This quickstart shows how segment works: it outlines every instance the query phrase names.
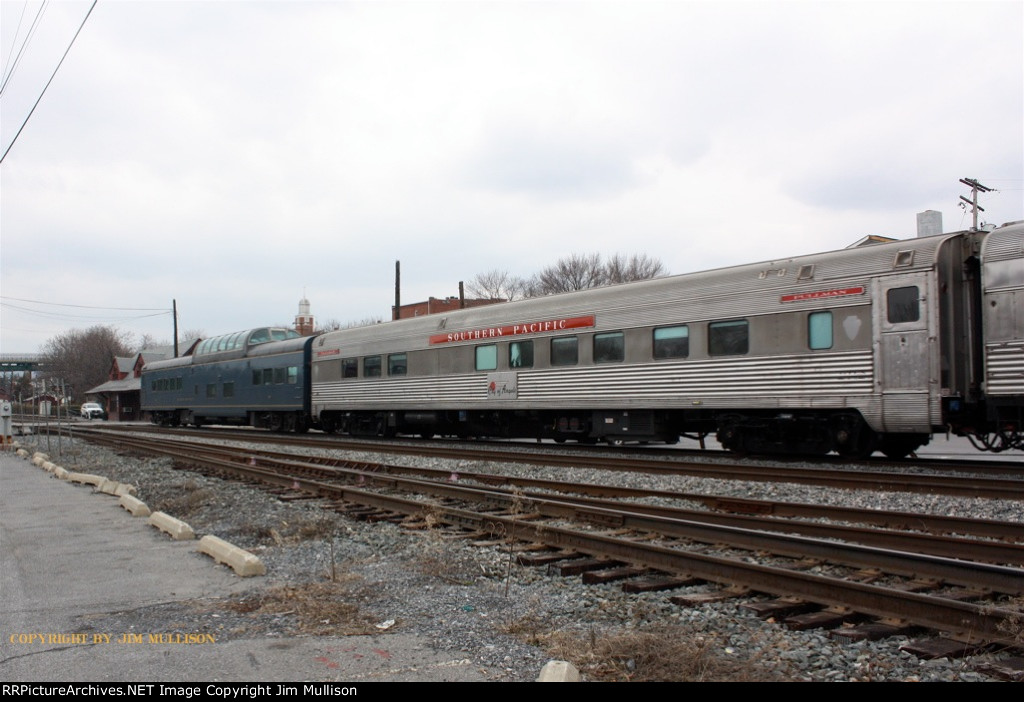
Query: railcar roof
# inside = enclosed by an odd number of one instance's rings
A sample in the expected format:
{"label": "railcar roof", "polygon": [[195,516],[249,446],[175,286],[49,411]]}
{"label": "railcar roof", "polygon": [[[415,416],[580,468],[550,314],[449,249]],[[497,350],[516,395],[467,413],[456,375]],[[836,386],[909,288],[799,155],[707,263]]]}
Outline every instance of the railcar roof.
{"label": "railcar roof", "polygon": [[[936,252],[944,241],[968,232],[957,232],[891,242],[671,276],[466,309],[444,314],[429,315],[326,333],[316,340],[314,348],[404,339],[505,324],[532,323],[551,318],[593,314],[597,310],[612,324],[620,325],[625,317],[641,323],[635,316],[648,307],[662,305],[671,300],[685,301],[680,295],[680,290],[688,290],[690,297],[706,305],[735,299],[737,295],[761,291],[766,305],[771,298],[767,293],[783,288],[796,290],[830,285],[834,281],[898,271],[907,273],[930,270],[934,267]],[[757,313],[758,309],[752,302],[746,313]],[[801,277],[811,271],[807,280]]]}

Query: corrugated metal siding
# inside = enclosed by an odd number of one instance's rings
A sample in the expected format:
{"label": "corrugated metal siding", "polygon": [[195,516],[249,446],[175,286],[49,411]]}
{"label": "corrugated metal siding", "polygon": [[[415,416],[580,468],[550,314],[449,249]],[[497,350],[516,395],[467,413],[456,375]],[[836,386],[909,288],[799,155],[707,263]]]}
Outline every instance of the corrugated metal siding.
{"label": "corrugated metal siding", "polygon": [[344,381],[314,384],[313,404],[332,410],[380,408],[512,408],[611,407],[679,408],[720,398],[738,400],[750,407],[774,407],[778,404],[775,398],[788,396],[843,397],[839,404],[845,406],[849,397],[870,395],[874,387],[872,356],[870,351],[781,358],[749,358],[691,362],[614,365],[518,372],[518,400],[487,401],[487,376],[479,374],[441,377]]}
{"label": "corrugated metal siding", "polygon": [[927,433],[931,431],[931,422],[929,418],[929,397],[927,393],[893,393],[882,395],[882,405],[885,430],[895,432],[912,432]]}
{"label": "corrugated metal siding", "polygon": [[992,262],[1004,260],[1020,259],[1024,254],[1024,224],[1015,224],[1007,227],[997,229],[987,235],[982,248],[982,257],[985,262]]}
{"label": "corrugated metal siding", "polygon": [[991,396],[1024,395],[1024,341],[986,344],[987,371],[986,376],[986,393]]}

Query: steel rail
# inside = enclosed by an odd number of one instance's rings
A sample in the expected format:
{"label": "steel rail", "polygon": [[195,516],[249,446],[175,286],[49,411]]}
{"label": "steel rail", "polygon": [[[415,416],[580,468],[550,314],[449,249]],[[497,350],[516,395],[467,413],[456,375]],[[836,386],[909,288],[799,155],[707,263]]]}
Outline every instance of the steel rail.
{"label": "steel rail", "polygon": [[954,638],[970,643],[998,643],[1016,645],[1009,627],[1021,617],[1019,612],[988,604],[983,605],[892,589],[776,567],[749,563],[705,554],[681,551],[664,546],[546,524],[535,524],[519,517],[478,513],[441,504],[427,505],[420,501],[290,476],[282,476],[257,468],[237,465],[215,459],[206,459],[224,468],[242,472],[253,478],[335,499],[408,515],[420,515],[429,510],[440,521],[496,537],[540,542],[556,547],[597,554],[669,573],[683,574],[722,584],[737,585],[773,595],[797,597],[828,606],[839,604],[875,617],[901,620],[941,631]]}
{"label": "steel rail", "polygon": [[[528,496],[485,488],[359,471],[349,471],[351,477],[361,478],[377,485],[455,500],[473,500],[495,504],[510,509],[515,501],[520,501],[541,516],[595,523],[605,526],[645,531],[712,544],[727,544],[732,547],[755,551],[764,551],[794,558],[813,558],[839,565],[881,569],[886,572],[912,578],[941,581],[965,587],[1016,595],[1024,593],[1024,570],[1008,567],[787,534],[767,533],[759,530],[642,513],[630,509],[590,506],[565,499],[555,499],[537,494]],[[264,477],[269,471],[244,463],[251,458],[244,450],[237,450],[237,458],[222,458],[221,448],[197,447],[193,445],[188,448],[204,456],[200,460],[213,463],[219,467],[251,474],[258,469]],[[288,480],[303,480],[326,486],[321,480],[311,481],[303,476],[274,474],[276,484],[287,485]],[[278,461],[274,462],[292,468],[309,468],[302,460]],[[169,451],[177,454],[183,448],[176,444]]]}
{"label": "steel rail", "polygon": [[469,460],[509,462],[553,466],[585,467],[599,470],[630,471],[685,475],[707,478],[759,482],[785,482],[834,488],[950,495],[981,498],[1019,500],[1024,498],[1024,470],[1021,478],[995,478],[989,477],[910,474],[880,471],[726,463],[722,462],[700,463],[685,461],[601,455],[596,456],[544,453],[518,448],[508,449],[480,448],[459,444],[455,447],[437,447],[426,444],[376,443],[346,439],[285,436],[252,431],[236,433],[239,441],[273,443],[285,442],[310,447],[380,453],[409,454]]}
{"label": "steel rail", "polygon": [[[558,498],[576,505],[624,511],[722,527],[733,527],[760,532],[782,532],[821,539],[851,541],[878,548],[927,554],[967,561],[1017,565],[1024,564],[1024,545],[1004,542],[948,537],[912,532],[901,532],[763,517],[721,514],[680,508],[575,496]],[[328,460],[332,465],[324,467],[321,459],[308,457],[297,459],[292,455],[275,452],[207,446],[190,442],[163,439],[144,441],[139,447],[145,449],[155,441],[167,447],[173,455],[183,445],[204,455],[237,461],[238,450],[242,450],[249,461],[258,457],[261,464],[273,464],[321,478],[333,477],[327,471],[352,476],[408,474],[452,478],[453,473],[436,469],[406,469],[402,467],[347,460]],[[554,485],[563,493],[584,491],[587,486],[555,481],[541,481],[546,488]],[[552,500],[552,495],[529,491],[520,495],[539,500]],[[680,498],[677,494],[655,491],[632,491],[646,495],[653,493],[660,497]],[[1008,532],[1018,524],[994,522],[983,526],[990,529],[1001,525]],[[961,533],[969,533],[970,520],[960,519],[957,523]],[[818,510],[815,516],[831,516],[828,509]],[[473,474],[458,473],[458,477],[473,480]],[[480,481],[494,489],[495,481],[485,479]],[[531,485],[534,481],[524,480],[518,482]]]}

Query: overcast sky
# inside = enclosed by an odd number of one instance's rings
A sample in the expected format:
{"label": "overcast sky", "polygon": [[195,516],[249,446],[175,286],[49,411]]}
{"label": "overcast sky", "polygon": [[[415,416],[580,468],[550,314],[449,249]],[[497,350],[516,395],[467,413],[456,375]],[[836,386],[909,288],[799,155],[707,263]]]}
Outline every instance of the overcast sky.
{"label": "overcast sky", "polygon": [[[1024,217],[1024,2],[132,2],[100,0],[34,114],[0,166],[0,352],[35,352],[54,334],[105,322],[135,335],[171,339],[171,299],[177,299],[180,327],[213,335],[292,320],[304,291],[318,321],[390,318],[395,260],[402,261],[402,302],[458,294],[458,282],[498,267],[525,276],[571,253],[645,253],[679,273],[842,248],[869,234],[914,237],[918,211],[939,210],[947,232],[970,227],[970,218],[958,205],[967,176],[999,191],[982,195],[983,220],[999,224]],[[91,2],[48,3],[0,98],[0,153],[8,148],[89,9]],[[7,77],[41,3],[2,0],[0,59]]]}

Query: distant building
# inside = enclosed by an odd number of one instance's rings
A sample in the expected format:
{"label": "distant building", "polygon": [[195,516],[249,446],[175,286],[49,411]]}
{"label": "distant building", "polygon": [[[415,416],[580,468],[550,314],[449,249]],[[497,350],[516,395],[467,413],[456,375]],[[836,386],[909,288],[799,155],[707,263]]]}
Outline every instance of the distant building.
{"label": "distant building", "polygon": [[302,336],[309,336],[313,335],[315,326],[314,319],[310,311],[310,303],[304,296],[299,302],[298,311],[294,323],[294,329]]}
{"label": "distant building", "polygon": [[850,249],[865,246],[886,243],[896,241],[896,239],[894,238],[877,235],[868,235],[847,247],[846,248]]}
{"label": "distant building", "polygon": [[[175,357],[173,346],[149,348],[131,357],[115,357],[112,362],[107,381],[96,387],[86,391],[85,395],[94,397],[97,402],[104,405],[110,420],[121,421],[132,421],[144,419],[140,410],[141,398],[141,372],[146,363]],[[201,339],[193,339],[180,344],[179,348],[184,349],[180,355],[190,355]]]}
{"label": "distant building", "polygon": [[404,319],[426,315],[451,312],[464,308],[483,306],[505,302],[505,299],[469,299],[461,300],[457,297],[450,297],[442,299],[431,297],[426,301],[401,306],[397,309],[392,305],[392,319]]}
{"label": "distant building", "polygon": [[917,220],[917,237],[923,237],[943,234],[942,215],[940,211],[929,210],[916,214]]}

